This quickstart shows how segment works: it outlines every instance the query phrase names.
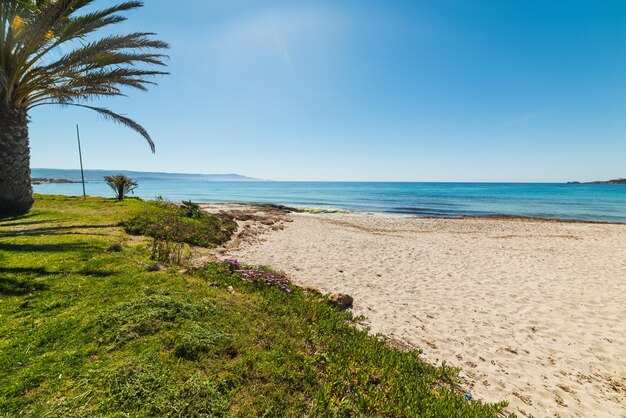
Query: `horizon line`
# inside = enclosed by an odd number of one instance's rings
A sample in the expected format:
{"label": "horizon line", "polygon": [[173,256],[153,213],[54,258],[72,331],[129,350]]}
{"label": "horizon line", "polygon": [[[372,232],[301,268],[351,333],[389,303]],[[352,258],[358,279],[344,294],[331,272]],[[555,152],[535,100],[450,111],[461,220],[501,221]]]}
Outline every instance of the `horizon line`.
{"label": "horizon line", "polygon": [[[566,184],[576,182],[585,183],[585,181],[572,180],[554,181],[496,181],[492,180],[474,181],[458,180],[450,181],[434,180],[436,181],[416,180],[284,180],[264,179],[236,173],[198,173],[165,171],[143,171],[124,169],[113,169],[89,168],[84,171],[119,171],[135,173],[165,174],[180,175],[211,176],[233,176],[242,177],[251,180],[241,180],[255,182],[263,181],[272,182],[290,182],[294,183],[301,182],[330,183],[465,183],[470,184],[474,183],[499,184]],[[31,170],[51,170],[80,171],[80,168],[63,168],[41,167],[32,167]],[[621,178],[606,180],[600,180],[605,181],[620,179]]]}

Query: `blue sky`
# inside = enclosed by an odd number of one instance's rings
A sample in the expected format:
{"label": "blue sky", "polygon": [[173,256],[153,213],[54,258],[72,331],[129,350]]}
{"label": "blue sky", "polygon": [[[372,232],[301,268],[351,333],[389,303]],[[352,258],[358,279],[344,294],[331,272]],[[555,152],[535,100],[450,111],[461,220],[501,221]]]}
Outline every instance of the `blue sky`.
{"label": "blue sky", "polygon": [[[80,123],[85,165],[89,168],[205,173],[235,173],[275,180],[461,181],[553,181],[606,179],[626,176],[626,1],[465,0],[433,1],[342,1],[178,0],[148,0],[144,8],[130,13],[118,31],[152,31],[171,44],[169,76],[158,80],[159,86],[146,93],[131,91],[129,97],[101,100],[96,103],[133,117],[147,128],[158,145],[154,156],[141,137],[86,110],[43,107],[32,110],[30,129],[33,167],[77,168],[75,124]],[[106,7],[114,1],[102,0],[95,3]]]}

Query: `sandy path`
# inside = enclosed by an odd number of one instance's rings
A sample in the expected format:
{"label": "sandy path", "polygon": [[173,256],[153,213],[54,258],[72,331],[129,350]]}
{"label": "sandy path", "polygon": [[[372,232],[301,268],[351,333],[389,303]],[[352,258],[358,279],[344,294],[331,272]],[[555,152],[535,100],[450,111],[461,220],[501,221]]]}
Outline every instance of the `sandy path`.
{"label": "sandy path", "polygon": [[359,215],[323,215],[289,214],[291,219],[249,243],[230,249],[230,255],[254,264],[266,264],[285,271],[298,283],[315,286],[326,292],[344,291],[355,297],[354,313],[367,316],[373,331],[389,335],[424,349],[424,359],[433,362],[445,361],[463,368],[462,375],[474,396],[487,401],[508,400],[509,410],[522,416],[603,417],[625,416],[626,403],[626,226],[592,224],[475,219],[447,220]]}

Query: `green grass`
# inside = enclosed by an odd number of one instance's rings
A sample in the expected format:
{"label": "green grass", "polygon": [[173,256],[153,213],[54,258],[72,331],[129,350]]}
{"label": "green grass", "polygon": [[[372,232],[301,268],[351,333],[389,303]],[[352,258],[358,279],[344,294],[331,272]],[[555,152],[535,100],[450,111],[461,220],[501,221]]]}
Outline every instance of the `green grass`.
{"label": "green grass", "polygon": [[132,199],[121,202],[105,199],[37,196],[33,211],[22,218],[0,221],[0,416],[66,417],[93,416],[251,416],[281,417],[286,416],[335,417],[364,416],[495,417],[504,405],[489,405],[464,400],[454,388],[456,371],[446,367],[434,367],[421,361],[417,351],[402,352],[389,347],[385,341],[350,326],[351,314],[333,309],[323,302],[322,296],[283,292],[274,286],[261,286],[245,282],[224,263],[215,263],[187,273],[175,265],[165,270],[150,272],[145,267],[149,262],[151,239],[127,234],[119,223],[153,210],[154,204]]}

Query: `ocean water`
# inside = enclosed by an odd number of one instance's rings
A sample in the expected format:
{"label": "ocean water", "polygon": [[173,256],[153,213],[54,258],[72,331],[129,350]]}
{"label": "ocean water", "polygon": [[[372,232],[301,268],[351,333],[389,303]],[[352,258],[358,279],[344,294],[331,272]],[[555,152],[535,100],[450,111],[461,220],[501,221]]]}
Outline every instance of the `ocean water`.
{"label": "ocean water", "polygon": [[[159,196],[172,201],[190,200],[200,203],[223,202],[272,203],[303,207],[342,209],[363,212],[438,217],[457,217],[465,215],[503,215],[578,220],[626,222],[626,185],[541,184],[535,183],[404,183],[382,182],[285,182],[263,181],[215,181],[212,176],[154,173],[128,173],[140,184],[133,195],[147,200]],[[113,193],[101,179],[104,172],[96,171],[86,171],[86,190],[88,195],[112,197]],[[43,184],[34,186],[35,192],[45,194],[82,195],[82,184]],[[76,170],[33,169],[33,177],[80,179],[80,172]]]}

